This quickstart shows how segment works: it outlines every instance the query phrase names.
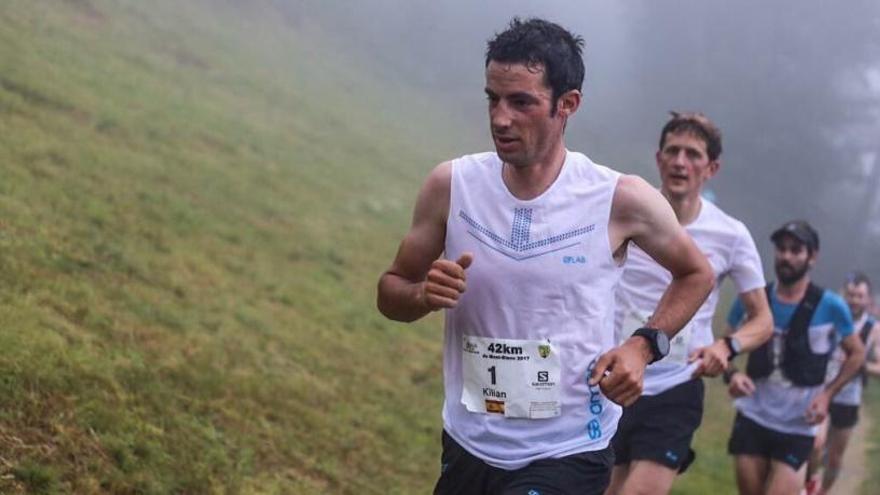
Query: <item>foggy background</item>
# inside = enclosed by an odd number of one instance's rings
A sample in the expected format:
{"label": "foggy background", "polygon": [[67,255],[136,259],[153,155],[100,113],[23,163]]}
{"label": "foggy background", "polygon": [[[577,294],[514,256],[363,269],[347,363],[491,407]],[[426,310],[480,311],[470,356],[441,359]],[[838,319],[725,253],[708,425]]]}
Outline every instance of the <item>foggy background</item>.
{"label": "foggy background", "polygon": [[583,106],[568,125],[566,145],[620,171],[640,174],[656,185],[658,181],[653,155],[669,110],[703,111],[722,129],[724,149],[721,171],[708,185],[722,208],[748,225],[758,246],[769,278],[773,278],[770,233],[788,219],[807,218],[819,231],[822,252],[813,279],[834,289],[840,286],[846,272],[857,268],[880,280],[880,115],[880,2],[865,0],[842,2],[799,1],[649,1],[607,2],[448,1],[442,2],[385,0],[318,2],[276,0],[297,23],[320,25],[338,39],[340,49],[367,61],[391,79],[425,89],[453,115],[470,125],[482,146],[472,149],[463,144],[460,154],[491,149],[483,90],[484,43],[514,16],[542,16],[584,36],[586,69]]}

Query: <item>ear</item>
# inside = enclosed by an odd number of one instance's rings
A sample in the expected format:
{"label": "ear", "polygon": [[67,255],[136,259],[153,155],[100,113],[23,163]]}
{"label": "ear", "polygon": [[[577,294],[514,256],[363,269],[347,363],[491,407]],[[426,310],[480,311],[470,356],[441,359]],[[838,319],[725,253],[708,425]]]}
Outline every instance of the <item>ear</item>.
{"label": "ear", "polygon": [[719,159],[717,159],[709,162],[707,169],[708,175],[707,179],[712,178],[717,173],[720,168],[721,163]]}
{"label": "ear", "polygon": [[582,95],[579,90],[570,90],[561,95],[557,102],[557,113],[562,117],[566,118],[574,114],[578,109],[581,103]]}

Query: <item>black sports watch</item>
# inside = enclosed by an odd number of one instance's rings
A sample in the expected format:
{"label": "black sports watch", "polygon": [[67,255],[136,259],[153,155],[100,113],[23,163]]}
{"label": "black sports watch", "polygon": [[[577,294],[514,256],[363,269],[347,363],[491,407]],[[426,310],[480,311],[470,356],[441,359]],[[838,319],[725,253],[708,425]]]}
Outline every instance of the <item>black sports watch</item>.
{"label": "black sports watch", "polygon": [[729,360],[734,358],[742,352],[742,348],[740,342],[733,336],[727,335],[724,339],[730,353]]}
{"label": "black sports watch", "polygon": [[659,361],[668,355],[670,348],[670,342],[668,336],[660,330],[646,327],[641,327],[631,335],[645,338],[650,344],[653,357],[649,364]]}

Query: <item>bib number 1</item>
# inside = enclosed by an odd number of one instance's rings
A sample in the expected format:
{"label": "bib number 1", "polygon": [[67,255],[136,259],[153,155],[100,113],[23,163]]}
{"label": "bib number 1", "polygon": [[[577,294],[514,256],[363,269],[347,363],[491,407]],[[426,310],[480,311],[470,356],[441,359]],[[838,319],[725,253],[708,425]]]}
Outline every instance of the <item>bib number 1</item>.
{"label": "bib number 1", "polygon": [[559,396],[561,366],[558,352],[548,340],[535,341],[464,336],[462,350],[463,387],[461,401],[469,412],[502,414],[506,417],[536,419],[558,417],[561,412]]}

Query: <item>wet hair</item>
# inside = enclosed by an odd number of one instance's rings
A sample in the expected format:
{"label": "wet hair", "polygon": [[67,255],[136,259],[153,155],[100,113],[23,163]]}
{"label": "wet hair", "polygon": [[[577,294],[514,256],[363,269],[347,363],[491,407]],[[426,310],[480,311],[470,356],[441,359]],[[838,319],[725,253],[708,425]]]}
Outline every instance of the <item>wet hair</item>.
{"label": "wet hair", "polygon": [[672,134],[691,134],[701,139],[705,142],[709,160],[713,161],[718,159],[722,152],[722,143],[721,132],[714,123],[701,113],[695,112],[682,112],[670,111],[671,118],[662,129],[659,144],[659,149],[663,149],[667,135]]}
{"label": "wet hair", "polygon": [[856,271],[847,275],[846,282],[847,285],[852,285],[857,286],[863,284],[867,285],[868,292],[869,294],[873,293],[872,289],[872,285],[870,280],[868,276],[862,272]]}
{"label": "wet hair", "polygon": [[485,62],[487,68],[491,61],[504,63],[523,64],[530,68],[543,67],[544,81],[552,92],[551,116],[555,115],[557,102],[561,95],[571,90],[581,90],[585,72],[582,56],[584,41],[582,37],[574,35],[557,24],[536,18],[531,18],[524,21],[515,16],[505,31],[496,34],[495,38],[488,41]]}

